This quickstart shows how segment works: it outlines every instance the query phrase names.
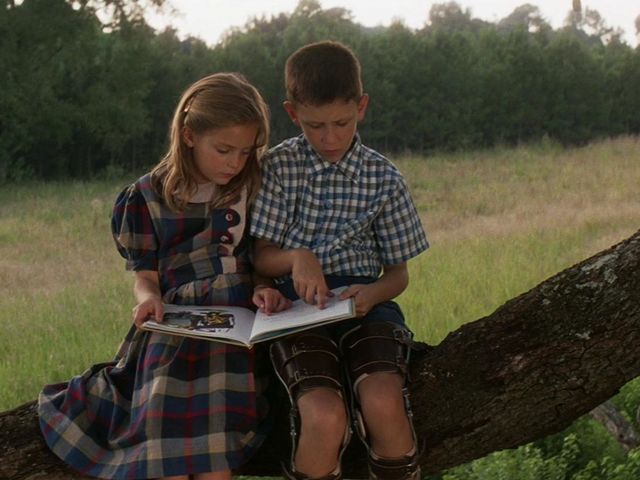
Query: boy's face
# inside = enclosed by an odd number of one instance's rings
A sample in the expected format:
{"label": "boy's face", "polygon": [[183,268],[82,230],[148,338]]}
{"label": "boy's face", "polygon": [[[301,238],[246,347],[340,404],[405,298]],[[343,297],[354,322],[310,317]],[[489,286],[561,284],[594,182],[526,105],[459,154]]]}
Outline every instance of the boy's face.
{"label": "boy's face", "polygon": [[335,163],[341,160],[349,149],[356,133],[358,122],[363,120],[368,103],[368,97],[365,93],[358,102],[352,101],[335,100],[334,102],[319,106],[294,103],[286,101],[284,107],[293,122],[301,128],[307,140],[322,158],[331,163]]}

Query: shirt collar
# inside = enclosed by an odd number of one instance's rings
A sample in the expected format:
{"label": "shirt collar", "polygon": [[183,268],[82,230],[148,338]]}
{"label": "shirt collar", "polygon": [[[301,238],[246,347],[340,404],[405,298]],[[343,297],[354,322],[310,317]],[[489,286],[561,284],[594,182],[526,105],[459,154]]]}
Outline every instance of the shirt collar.
{"label": "shirt collar", "polygon": [[346,177],[355,182],[358,180],[362,164],[362,157],[361,153],[362,147],[360,136],[356,133],[351,146],[342,159],[336,163],[331,163],[326,161],[316,152],[303,135],[301,135],[306,155],[310,159],[312,171],[318,173],[327,169],[335,168],[343,173]]}

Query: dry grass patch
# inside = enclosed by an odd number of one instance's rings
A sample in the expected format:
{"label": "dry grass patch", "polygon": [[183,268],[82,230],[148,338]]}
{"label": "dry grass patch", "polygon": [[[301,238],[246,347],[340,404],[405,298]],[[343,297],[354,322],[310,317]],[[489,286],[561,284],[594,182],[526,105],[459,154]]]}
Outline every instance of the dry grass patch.
{"label": "dry grass patch", "polygon": [[14,187],[1,198],[0,214],[2,221],[0,228],[0,282],[5,286],[0,293],[0,304],[18,297],[34,299],[53,298],[64,289],[76,287],[80,293],[83,289],[96,287],[100,281],[100,272],[113,268],[116,261],[122,267],[121,259],[115,250],[110,233],[110,213],[116,190],[109,184],[75,182],[60,184],[37,184],[32,186]]}
{"label": "dry grass patch", "polygon": [[518,233],[562,229],[569,225],[575,228],[583,227],[591,223],[608,222],[614,225],[628,225],[620,230],[626,234],[633,231],[632,226],[640,223],[640,196],[637,189],[640,182],[640,140],[634,136],[616,140],[605,140],[582,148],[562,150],[554,146],[536,146],[466,154],[459,156],[454,154],[423,159],[404,159],[398,162],[407,179],[430,236],[434,242],[456,242],[473,236],[498,237]]}

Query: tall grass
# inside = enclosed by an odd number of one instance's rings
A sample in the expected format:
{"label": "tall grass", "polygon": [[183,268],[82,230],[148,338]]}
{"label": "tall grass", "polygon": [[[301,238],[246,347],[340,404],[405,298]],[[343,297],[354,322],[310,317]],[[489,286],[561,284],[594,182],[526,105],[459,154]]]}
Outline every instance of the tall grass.
{"label": "tall grass", "polygon": [[0,410],[10,408],[35,397],[44,384],[65,380],[92,364],[110,359],[130,324],[129,315],[132,300],[130,276],[123,269],[109,232],[110,209],[120,185],[103,182],[66,182],[45,184],[38,183],[4,188],[0,194],[0,342]]}
{"label": "tall grass", "polygon": [[640,139],[631,137],[597,142],[582,148],[563,149],[553,144],[541,144],[513,149],[501,149],[437,156],[424,159],[404,159],[397,163],[405,174],[431,241],[431,249],[410,264],[410,288],[399,298],[419,338],[435,344],[462,324],[489,314],[508,299],[531,288],[553,274],[627,237],[640,228],[640,196],[637,189],[640,179]]}
{"label": "tall grass", "polygon": [[[411,285],[399,300],[419,339],[436,344],[463,323],[485,316],[507,300],[557,272],[638,230],[640,222],[640,139],[622,138],[567,150],[549,144],[418,158],[402,158],[396,162],[406,176],[431,241],[431,250],[410,262]],[[115,250],[109,227],[111,205],[119,189],[134,177],[123,181],[36,183],[2,188],[0,197],[0,411],[36,397],[43,384],[64,381],[94,363],[110,360],[130,324],[132,276],[124,271],[124,263]]]}

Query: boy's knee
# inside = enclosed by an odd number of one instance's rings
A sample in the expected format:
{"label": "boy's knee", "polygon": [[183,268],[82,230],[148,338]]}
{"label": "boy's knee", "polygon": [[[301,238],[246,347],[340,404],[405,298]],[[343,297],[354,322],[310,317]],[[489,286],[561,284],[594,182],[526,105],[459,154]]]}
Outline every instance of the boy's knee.
{"label": "boy's knee", "polygon": [[335,390],[321,388],[312,390],[303,394],[298,400],[298,406],[302,428],[306,431],[325,436],[327,435],[341,438],[344,434],[347,423],[347,414],[344,401]]}
{"label": "boy's knee", "polygon": [[402,389],[403,383],[403,379],[400,375],[392,373],[377,373],[369,376],[360,383],[358,390],[358,397],[363,416],[367,419],[373,419],[377,421],[393,421],[399,417],[406,415],[404,398]]}

